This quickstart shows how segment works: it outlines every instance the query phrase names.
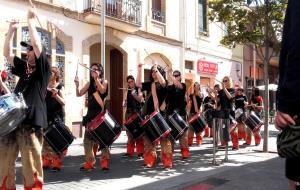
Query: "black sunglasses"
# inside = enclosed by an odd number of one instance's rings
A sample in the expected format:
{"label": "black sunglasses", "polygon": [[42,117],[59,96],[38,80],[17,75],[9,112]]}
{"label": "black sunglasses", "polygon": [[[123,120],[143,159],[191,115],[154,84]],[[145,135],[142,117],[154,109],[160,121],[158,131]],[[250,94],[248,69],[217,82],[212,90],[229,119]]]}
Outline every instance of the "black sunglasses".
{"label": "black sunglasses", "polygon": [[223,80],[223,82],[228,82],[228,80]]}
{"label": "black sunglasses", "polygon": [[177,74],[172,75],[175,77],[179,77],[181,75]]}

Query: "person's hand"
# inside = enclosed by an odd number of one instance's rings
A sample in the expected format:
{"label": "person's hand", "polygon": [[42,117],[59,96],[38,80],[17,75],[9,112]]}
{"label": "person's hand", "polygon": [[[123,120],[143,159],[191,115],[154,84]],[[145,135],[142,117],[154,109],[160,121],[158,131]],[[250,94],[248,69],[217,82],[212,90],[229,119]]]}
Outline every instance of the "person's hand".
{"label": "person's hand", "polygon": [[131,89],[131,94],[134,95],[136,95],[136,90],[134,88],[132,91]]}
{"label": "person's hand", "polygon": [[139,63],[138,66],[138,71],[141,71],[142,70],[142,66],[145,64]]}
{"label": "person's hand", "polygon": [[52,97],[55,97],[57,95],[58,91],[56,88],[52,88],[51,90],[52,94]]}
{"label": "person's hand", "polygon": [[78,88],[79,84],[79,80],[78,76],[75,76],[74,82],[77,88]]}
{"label": "person's hand", "polygon": [[91,73],[93,79],[96,80],[100,77],[99,76],[100,72],[97,70],[93,70]]}
{"label": "person's hand", "polygon": [[19,21],[14,19],[10,21],[9,30],[11,32],[15,32],[16,30],[19,26]]}
{"label": "person's hand", "polygon": [[276,112],[275,121],[275,127],[279,130],[281,130],[289,126],[290,125],[294,125],[296,124],[294,120],[295,118],[294,119],[289,115],[285,113],[278,111]]}
{"label": "person's hand", "polygon": [[225,87],[225,83],[224,82],[220,83],[222,84],[222,89],[223,89],[227,88]]}
{"label": "person's hand", "polygon": [[35,8],[31,8],[28,10],[27,17],[28,19],[32,19],[36,17],[37,16],[37,12]]}

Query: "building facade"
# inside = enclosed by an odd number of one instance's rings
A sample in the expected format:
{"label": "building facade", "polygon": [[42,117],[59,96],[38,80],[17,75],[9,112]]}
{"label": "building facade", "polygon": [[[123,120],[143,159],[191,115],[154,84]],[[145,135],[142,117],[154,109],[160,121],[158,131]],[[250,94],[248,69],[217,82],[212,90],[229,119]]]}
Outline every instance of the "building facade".
{"label": "building facade", "polygon": [[[147,81],[151,66],[155,63],[165,68],[167,73],[170,69],[181,71],[188,86],[197,80],[204,88],[208,83],[211,87],[215,82],[214,78],[220,80],[227,75],[232,77],[237,85],[242,84],[243,56],[242,48],[231,49],[221,46],[219,42],[227,28],[219,23],[209,23],[207,17],[207,2],[203,0],[191,0],[187,1],[175,0],[170,1],[164,0],[106,0],[105,51],[105,77],[109,82],[108,108],[112,114],[119,122],[123,122],[123,109],[122,104],[123,92],[121,88],[126,87],[126,76],[130,74],[136,76],[138,63],[144,63],[144,71],[141,76]],[[53,66],[59,67],[62,72],[62,81],[65,87],[66,99],[66,126],[72,126],[80,122],[86,110],[84,97],[78,99],[75,94],[75,86],[73,81],[78,67],[78,73],[81,87],[89,78],[89,71],[77,63],[89,66],[93,62],[100,63],[101,59],[100,0],[38,0],[33,2],[36,6],[41,26],[37,23],[38,30]],[[28,40],[28,30],[26,20],[27,11],[30,6],[27,0],[0,0],[0,23],[0,38],[3,39],[8,28],[8,21],[15,19],[20,20],[20,26],[13,40],[13,50],[16,55],[25,57],[25,52],[18,43],[23,40]],[[0,54],[0,59],[5,63],[4,58]],[[0,68],[6,67],[7,64],[1,64]],[[12,85],[16,79],[11,79]],[[0,43],[0,50],[4,45]]]}

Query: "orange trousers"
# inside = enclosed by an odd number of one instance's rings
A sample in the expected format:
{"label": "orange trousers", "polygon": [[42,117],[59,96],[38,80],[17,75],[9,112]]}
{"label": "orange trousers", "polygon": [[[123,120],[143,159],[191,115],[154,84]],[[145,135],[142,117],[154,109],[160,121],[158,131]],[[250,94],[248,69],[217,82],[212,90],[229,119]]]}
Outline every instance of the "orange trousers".
{"label": "orange trousers", "polygon": [[191,146],[192,146],[193,142],[194,134],[194,132],[196,136],[196,145],[201,145],[203,140],[202,136],[202,132],[198,133],[196,133],[193,131],[195,130],[191,127],[189,127],[188,132],[188,145]]}
{"label": "orange trousers", "polygon": [[0,181],[1,179],[0,188],[2,190],[9,190],[16,189],[15,180],[15,162],[18,156],[19,151],[21,156],[23,179],[24,177],[24,190],[41,190],[43,185],[43,179],[42,158],[41,154],[43,135],[41,129],[35,129],[28,125],[20,125],[17,129],[8,135],[0,138]]}
{"label": "orange trousers", "polygon": [[[55,152],[53,150],[50,146],[46,141],[43,142],[42,153],[43,167],[46,168],[56,168],[61,169],[62,167],[62,163],[63,155],[59,155]],[[67,150],[67,148],[64,152],[64,156],[66,154]]]}
{"label": "orange trousers", "polygon": [[249,145],[251,144],[252,138],[252,133],[253,133],[255,141],[255,145],[259,145],[261,141],[261,138],[260,129],[254,132],[250,129],[248,127],[246,130],[246,144]]}
{"label": "orange trousers", "polygon": [[133,138],[131,134],[127,131],[126,132],[128,138],[127,145],[127,153],[129,156],[133,156],[135,148],[136,148],[136,152],[138,155],[142,155],[144,152],[144,141],[143,137],[140,137],[136,139]]}
{"label": "orange trousers", "polygon": [[[179,143],[180,145],[182,158],[185,159],[189,157],[190,155],[189,151],[188,138],[188,130],[186,130],[183,135],[179,138]],[[174,154],[174,149],[175,143],[173,139],[171,142],[172,144],[172,148]]]}
{"label": "orange trousers", "polygon": [[[161,160],[163,164],[164,168],[172,168],[173,162],[173,153],[171,140],[168,138],[162,138],[160,142],[161,148]],[[155,166],[157,158],[156,148],[155,144],[151,142],[147,136],[144,136],[145,151],[144,154],[144,165],[147,167],[151,168]]]}
{"label": "orange trousers", "polygon": [[239,123],[237,124],[238,132],[238,139],[246,139],[246,127],[244,123]]}
{"label": "orange trousers", "polygon": [[[97,144],[92,138],[88,131],[86,129],[84,136],[83,142],[84,146],[85,158],[85,162],[84,166],[87,170],[95,166],[96,160],[94,152],[94,148],[96,147],[97,149],[97,146],[93,146]],[[108,169],[109,167],[110,152],[108,148],[105,148],[101,150],[100,163],[100,167],[103,169]]]}

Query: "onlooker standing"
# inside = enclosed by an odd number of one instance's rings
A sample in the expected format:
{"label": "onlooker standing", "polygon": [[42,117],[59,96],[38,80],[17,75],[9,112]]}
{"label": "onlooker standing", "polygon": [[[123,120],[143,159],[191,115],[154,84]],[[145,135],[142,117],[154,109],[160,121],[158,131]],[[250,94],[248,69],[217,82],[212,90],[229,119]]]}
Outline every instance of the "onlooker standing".
{"label": "onlooker standing", "polygon": [[[300,58],[300,37],[298,36],[300,32],[300,0],[289,0],[285,19],[282,41],[282,48],[280,53],[279,68],[280,69],[279,82],[277,94],[277,112],[275,122],[276,127],[280,130],[284,130],[290,125],[294,125],[299,123],[298,120],[300,112],[300,91],[298,87],[297,87],[300,83],[300,64],[299,66]],[[286,158],[286,176],[289,180],[291,190],[300,189],[300,156],[295,158]]]}

